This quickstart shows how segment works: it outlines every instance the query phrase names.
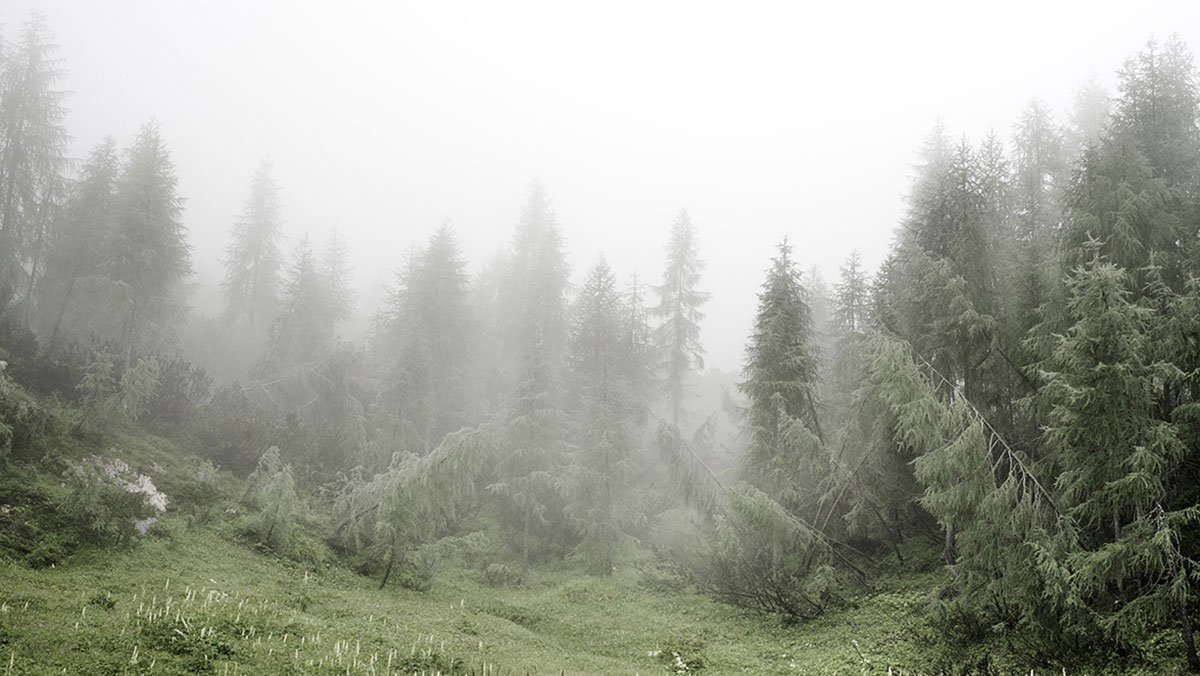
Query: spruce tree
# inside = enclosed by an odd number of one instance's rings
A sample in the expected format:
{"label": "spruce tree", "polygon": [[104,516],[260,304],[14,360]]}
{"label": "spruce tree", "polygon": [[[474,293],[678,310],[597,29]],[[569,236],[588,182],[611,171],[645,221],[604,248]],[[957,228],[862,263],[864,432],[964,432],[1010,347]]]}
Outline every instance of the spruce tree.
{"label": "spruce tree", "polygon": [[[822,436],[817,413],[816,390],[818,379],[818,360],[814,350],[811,312],[800,276],[791,257],[791,248],[786,239],[778,245],[778,252],[762,286],[752,335],[746,349],[746,362],[743,372],[744,380],[738,387],[748,400],[746,420],[750,443],[745,468],[749,474],[763,480],[795,465],[792,459],[779,456],[782,438],[792,421],[800,421],[809,431]],[[772,480],[770,484],[774,491],[790,490],[791,476],[781,482]]]}
{"label": "spruce tree", "polygon": [[500,300],[508,366],[514,386],[504,418],[508,429],[507,443],[497,464],[495,481],[488,488],[501,499],[502,522],[514,539],[522,561],[521,579],[526,579],[532,557],[538,553],[539,542],[554,540],[552,530],[562,525],[562,507],[558,484],[565,456],[565,422],[562,407],[568,324],[566,299],[568,267],[564,256],[561,232],[542,184],[532,184],[519,220]]}
{"label": "spruce tree", "polygon": [[335,329],[342,323],[350,319],[354,313],[357,296],[352,286],[352,272],[349,259],[349,248],[339,231],[333,230],[329,236],[317,262],[319,274],[323,287],[327,312]]}
{"label": "spruce tree", "polygon": [[1158,417],[1158,383],[1176,381],[1179,375],[1173,364],[1151,361],[1150,328],[1152,312],[1133,303],[1127,274],[1112,263],[1098,259],[1078,270],[1070,281],[1070,312],[1076,323],[1061,339],[1053,361],[1057,370],[1050,374],[1046,395],[1055,402],[1047,437],[1061,471],[1058,478],[1062,507],[1073,520],[1072,548],[1064,563],[1073,571],[1079,594],[1099,616],[1100,624],[1116,641],[1133,641],[1147,624],[1178,621],[1191,669],[1199,669],[1188,606],[1196,564],[1179,550],[1183,531],[1200,517],[1194,504],[1171,510],[1167,488],[1186,453],[1175,425]]}
{"label": "spruce tree", "polygon": [[839,270],[839,280],[834,286],[833,328],[843,335],[860,334],[866,330],[870,321],[870,292],[867,274],[862,265],[861,254],[855,249],[847,257]]}
{"label": "spruce tree", "polygon": [[175,325],[183,312],[183,282],[191,272],[189,247],[181,220],[183,199],[177,195],[175,170],[156,123],[151,122],[143,126],[128,154],[117,189],[113,228],[107,243],[103,267],[113,289],[113,300],[116,311],[116,337],[125,349],[124,362],[127,367],[135,354],[157,350],[173,340]]}
{"label": "spruce tree", "polygon": [[475,340],[468,302],[468,280],[453,229],[445,223],[432,236],[424,249],[410,256],[403,270],[398,273],[397,286],[391,292],[377,326],[377,349],[388,373],[385,397],[388,403],[388,415],[398,415],[403,429],[411,429],[415,436],[408,450],[424,455],[433,449],[444,435],[467,425],[475,416],[474,389],[470,382]]}
{"label": "spruce tree", "polygon": [[69,140],[64,123],[66,112],[63,102],[66,93],[55,88],[64,73],[54,54],[56,47],[41,14],[35,12],[24,26],[16,47],[3,62],[0,74],[0,285],[24,294],[26,302],[31,302],[33,285],[40,275],[50,226],[65,190],[66,147]]}
{"label": "spruce tree", "polygon": [[1065,140],[1068,157],[1075,158],[1080,156],[1086,148],[1098,145],[1110,121],[1111,111],[1111,101],[1109,92],[1096,82],[1093,76],[1076,90],[1073,97],[1067,132]]}
{"label": "spruce tree", "polygon": [[284,278],[279,311],[271,326],[265,352],[259,368],[265,373],[281,373],[315,361],[333,347],[335,324],[328,293],[311,248],[306,238],[297,243]]}
{"label": "spruce tree", "polygon": [[87,334],[92,320],[107,301],[103,293],[107,290],[102,269],[104,245],[108,242],[113,221],[120,162],[114,141],[110,136],[95,147],[81,169],[80,177],[71,187],[68,200],[52,233],[47,260],[45,281],[40,286],[39,305],[44,311],[39,328],[46,340],[47,350],[57,346],[61,333],[68,332],[72,340],[80,340]]}
{"label": "spruce tree", "polygon": [[226,304],[225,312],[236,322],[255,327],[265,325],[273,317],[278,300],[279,272],[281,261],[280,249],[282,221],[279,192],[273,176],[272,165],[268,160],[262,160],[251,181],[250,192],[243,205],[241,214],[234,223],[223,261],[225,272],[222,288]]}
{"label": "spruce tree", "polygon": [[625,538],[623,528],[630,520],[629,498],[633,474],[634,425],[644,404],[632,378],[638,357],[636,340],[630,340],[627,310],[617,289],[616,280],[603,257],[590,271],[575,304],[569,344],[570,364],[578,392],[576,420],[578,442],[567,484],[567,513],[582,536],[578,552],[603,574],[612,574],[616,550]]}
{"label": "spruce tree", "polygon": [[[1047,334],[1061,314],[1060,269],[1057,242],[1064,218],[1064,199],[1068,176],[1063,134],[1043,102],[1035,98],[1026,107],[1014,129],[1014,186],[1015,196],[1014,231],[1015,239],[1008,262],[1008,326],[1022,338],[1041,325],[1040,333]],[[1036,354],[1018,358],[1023,364],[1048,355]]]}
{"label": "spruce tree", "polygon": [[659,302],[650,312],[661,322],[655,330],[654,339],[661,393],[666,399],[672,424],[678,427],[684,421],[689,391],[689,376],[694,369],[702,368],[704,351],[700,338],[700,322],[705,318],[701,309],[709,298],[710,294],[697,290],[705,264],[700,258],[696,233],[686,210],[680,210],[672,226],[662,284],[654,288]]}
{"label": "spruce tree", "polygon": [[499,301],[510,391],[524,387],[533,378],[540,380],[555,406],[560,398],[565,358],[568,324],[566,300],[569,268],[566,262],[561,231],[544,186],[536,182],[531,185],[518,222],[510,254],[506,263]]}
{"label": "spruce tree", "polygon": [[1175,38],[1162,47],[1151,41],[1119,71],[1119,94],[1108,130],[1098,145],[1087,150],[1068,196],[1070,210],[1064,235],[1068,267],[1087,263],[1091,254],[1086,244],[1091,238],[1101,241],[1100,255],[1132,274],[1136,285],[1143,286],[1142,270],[1153,261],[1170,287],[1179,292],[1187,275],[1195,270],[1195,227],[1190,225],[1197,201],[1193,187],[1200,169],[1200,135],[1196,118],[1200,106],[1190,52]]}

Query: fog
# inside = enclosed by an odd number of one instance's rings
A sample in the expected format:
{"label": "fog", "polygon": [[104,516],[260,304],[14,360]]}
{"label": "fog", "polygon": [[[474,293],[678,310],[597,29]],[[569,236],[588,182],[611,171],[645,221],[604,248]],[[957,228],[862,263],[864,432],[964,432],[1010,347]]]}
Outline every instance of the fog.
{"label": "fog", "polygon": [[289,239],[307,232],[318,244],[335,228],[347,239],[354,260],[360,319],[346,331],[361,331],[405,253],[449,218],[473,271],[509,239],[531,180],[544,182],[562,226],[575,282],[602,251],[622,278],[636,270],[646,282],[658,282],[672,216],[683,206],[690,212],[708,266],[702,286],[712,293],[702,334],[710,366],[738,369],[759,286],[774,244],[786,233],[804,267],[816,265],[831,282],[843,257],[857,247],[870,270],[883,258],[902,213],[916,151],[938,116],[952,133],[977,140],[990,131],[1006,139],[1022,106],[1037,95],[1063,120],[1074,89],[1092,76],[1112,91],[1116,68],[1148,38],[1176,33],[1194,47],[1200,44],[1200,6],[1186,2],[1146,4],[1133,14],[1126,3],[880,4],[740,3],[490,3],[104,2],[8,0],[0,14],[10,34],[34,8],[42,11],[61,48],[73,157],[80,157],[109,133],[125,145],[143,121],[157,119],[177,167],[197,284],[193,302],[202,313],[219,313],[220,255],[260,158],[273,158]]}

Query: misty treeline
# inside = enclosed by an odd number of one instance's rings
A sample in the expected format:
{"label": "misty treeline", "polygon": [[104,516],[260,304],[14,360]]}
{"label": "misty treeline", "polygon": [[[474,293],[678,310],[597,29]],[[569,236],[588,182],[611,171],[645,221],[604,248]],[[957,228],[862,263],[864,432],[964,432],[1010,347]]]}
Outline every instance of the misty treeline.
{"label": "misty treeline", "polygon": [[[801,621],[850,602],[885,574],[943,564],[949,581],[931,597],[929,614],[955,639],[1003,635],[1013,649],[1052,663],[1081,656],[1098,644],[1134,658],[1148,637],[1170,628],[1193,669],[1200,475],[1200,100],[1191,53],[1180,41],[1150,42],[1119,69],[1115,95],[1085,83],[1065,124],[1035,99],[1004,138],[957,139],[938,124],[926,141],[892,250],[874,275],[851,253],[830,286],[797,266],[804,238],[784,239],[767,265],[740,381],[704,369],[700,333],[706,300],[702,241],[685,210],[663,231],[664,263],[654,278],[619,280],[602,257],[572,286],[560,227],[544,187],[531,186],[509,244],[473,273],[447,224],[400,261],[385,304],[361,342],[338,341],[338,328],[356,306],[344,243],[284,242],[282,192],[265,161],[251,179],[224,253],[224,314],[204,318],[187,312],[190,257],[172,162],[159,127],[147,123],[124,151],[107,139],[79,164],[67,160],[62,71],[46,29],[36,17],[0,53],[0,258],[4,295],[0,334],[12,378],[80,410],[79,434],[138,424],[175,431],[204,456],[246,478],[245,503],[259,508],[258,537],[282,549],[300,517],[365,572],[421,587],[444,557],[464,556],[496,583],[524,583],[533,564],[567,557],[599,575],[652,552],[701,589],[735,604]],[[33,460],[47,448],[10,443],[7,462]]]}

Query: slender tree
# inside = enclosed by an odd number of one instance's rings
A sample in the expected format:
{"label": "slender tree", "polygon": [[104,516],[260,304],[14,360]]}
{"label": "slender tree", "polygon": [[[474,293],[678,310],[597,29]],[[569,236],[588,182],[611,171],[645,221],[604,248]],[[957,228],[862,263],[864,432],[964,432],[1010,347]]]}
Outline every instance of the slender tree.
{"label": "slender tree", "polygon": [[431,451],[445,434],[465,426],[476,417],[470,379],[473,364],[474,326],[468,304],[468,280],[453,229],[445,223],[431,237],[426,247],[409,258],[404,269],[398,273],[397,286],[390,293],[385,311],[378,324],[378,348],[388,371],[387,398],[389,415],[399,414],[401,429],[411,429],[416,437],[409,450],[424,455]]}
{"label": "slender tree", "polygon": [[308,241],[305,237],[296,246],[284,278],[279,311],[270,329],[266,351],[260,366],[264,373],[285,372],[301,365],[310,365],[331,350],[334,342],[335,319],[327,289]]}
{"label": "slender tree", "polygon": [[64,124],[66,110],[63,104],[65,92],[55,89],[64,72],[54,54],[57,48],[41,14],[35,12],[24,26],[16,46],[4,61],[0,77],[0,283],[22,293],[27,302],[32,300],[33,285],[40,275],[48,237],[48,230],[63,196],[65,185],[63,174],[67,167],[65,151],[69,139]]}
{"label": "slender tree", "polygon": [[700,341],[700,322],[705,318],[701,309],[710,295],[697,289],[705,264],[700,258],[696,233],[686,210],[680,210],[672,226],[670,240],[667,247],[667,260],[662,284],[654,288],[659,302],[650,312],[660,322],[655,331],[654,337],[661,394],[666,398],[673,424],[679,426],[684,419],[689,391],[688,378],[693,369],[703,368],[704,349]]}
{"label": "slender tree", "polygon": [[811,312],[800,276],[791,257],[791,248],[786,239],[780,244],[759,296],[759,304],[743,370],[744,381],[738,387],[749,400],[746,421],[751,446],[744,462],[744,471],[761,488],[774,496],[798,488],[792,470],[800,466],[795,459],[784,456],[784,438],[796,422],[818,437],[822,436],[817,411],[816,390],[818,379],[818,361],[813,344],[814,339]]}
{"label": "slender tree", "polygon": [[180,220],[184,200],[177,195],[175,170],[156,123],[151,122],[143,126],[129,151],[117,190],[114,220],[103,266],[112,287],[118,327],[117,338],[126,351],[125,362],[128,367],[134,354],[160,348],[174,337],[175,324],[182,314],[182,283],[190,273],[190,248],[185,239],[185,230]]}
{"label": "slender tree", "polygon": [[102,270],[104,246],[109,240],[113,221],[120,167],[120,162],[114,140],[110,137],[96,146],[82,168],[80,177],[71,188],[70,197],[52,234],[47,260],[45,280],[40,287],[39,306],[45,311],[41,327],[48,349],[54,349],[64,328],[70,328],[74,339],[80,339],[86,332],[91,319],[106,302],[103,293],[106,289]]}
{"label": "slender tree", "polygon": [[279,192],[270,161],[263,159],[251,180],[250,192],[243,205],[242,212],[233,225],[223,261],[225,272],[222,288],[226,304],[226,312],[234,321],[252,326],[261,326],[273,317],[278,299],[279,272],[281,261],[280,247],[282,222]]}
{"label": "slender tree", "polygon": [[636,390],[636,366],[629,363],[638,361],[638,342],[630,336],[628,308],[623,306],[614,275],[603,258],[591,269],[576,301],[569,344],[570,365],[578,391],[578,409],[575,416],[578,442],[567,484],[567,513],[583,537],[577,550],[603,574],[611,574],[617,549],[625,539],[624,528],[630,519],[629,496],[633,475],[634,426],[644,401]]}

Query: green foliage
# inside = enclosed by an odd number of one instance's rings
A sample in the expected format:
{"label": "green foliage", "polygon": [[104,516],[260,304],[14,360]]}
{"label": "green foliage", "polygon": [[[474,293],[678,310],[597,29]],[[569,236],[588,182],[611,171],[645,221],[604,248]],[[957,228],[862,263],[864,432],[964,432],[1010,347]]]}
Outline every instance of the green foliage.
{"label": "green foliage", "polygon": [[494,587],[511,586],[516,585],[519,581],[519,575],[504,564],[496,563],[492,563],[487,566],[484,575],[485,579],[489,585]]}
{"label": "green foliage", "polygon": [[114,376],[115,365],[112,355],[105,351],[94,352],[84,369],[83,376],[76,388],[81,396],[82,409],[81,426],[92,428],[101,428],[119,413],[119,402],[116,397],[117,382]]}
{"label": "green foliage", "polygon": [[150,496],[137,489],[135,482],[139,477],[129,466],[118,460],[93,456],[73,465],[64,475],[71,489],[62,507],[70,515],[80,533],[86,538],[96,543],[128,545],[137,533],[136,521],[152,516],[155,512]]}
{"label": "green foliage", "polygon": [[268,546],[278,548],[286,546],[289,540],[290,532],[301,504],[296,492],[291,466],[282,463],[279,448],[272,445],[261,457],[254,471],[249,477],[246,501],[260,510],[254,529],[261,541]]}
{"label": "green foliage", "polygon": [[1133,644],[1147,629],[1175,618],[1189,635],[1187,608],[1196,564],[1181,553],[1179,542],[1200,516],[1194,504],[1171,509],[1166,486],[1182,462],[1186,451],[1174,423],[1157,417],[1160,384],[1176,382],[1181,375],[1172,364],[1152,361],[1147,324],[1154,314],[1130,302],[1127,275],[1112,263],[1096,260],[1077,271],[1069,283],[1072,293],[1069,306],[1076,323],[1060,341],[1054,360],[1057,371],[1048,375],[1047,395],[1056,402],[1046,436],[1060,470],[1057,481],[1064,511],[1072,518],[1065,556],[1060,565],[1070,570],[1081,603],[1094,613],[1095,622],[1115,640]]}
{"label": "green foliage", "polygon": [[56,428],[56,421],[54,415],[9,378],[2,368],[0,371],[0,466],[8,459],[31,459],[37,455],[38,448],[43,445],[46,439]]}
{"label": "green foliage", "polygon": [[137,359],[137,363],[123,373],[121,377],[118,395],[121,410],[130,420],[138,420],[148,412],[150,403],[156,396],[159,386],[159,363],[155,357]]}
{"label": "green foliage", "polygon": [[482,534],[455,535],[454,530],[463,512],[473,511],[479,498],[479,488],[495,462],[500,431],[494,423],[448,435],[432,453],[424,457],[397,454],[388,469],[368,479],[356,472],[344,481],[334,499],[335,528],[331,540],[344,551],[363,554],[373,563],[383,563],[382,588],[398,565],[419,586],[427,586],[440,560],[468,551],[480,551],[486,542]]}
{"label": "green foliage", "polygon": [[805,469],[794,455],[785,451],[808,445],[807,440],[798,439],[799,444],[784,444],[785,437],[801,437],[800,428],[821,436],[815,393],[818,365],[813,336],[811,313],[799,275],[791,256],[791,248],[785,240],[780,244],[759,296],[759,303],[743,373],[745,379],[738,387],[749,400],[746,420],[750,446],[743,464],[743,473],[749,480],[776,494],[797,489],[797,476],[789,472],[804,473]]}
{"label": "green foliage", "polygon": [[76,388],[82,399],[81,427],[97,430],[108,430],[120,421],[136,421],[147,415],[159,392],[160,375],[159,360],[155,357],[142,357],[124,370],[119,370],[112,354],[106,351],[98,351],[93,353],[83,372],[83,376]]}

